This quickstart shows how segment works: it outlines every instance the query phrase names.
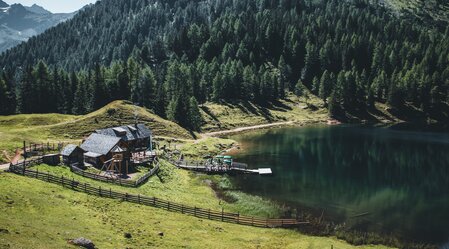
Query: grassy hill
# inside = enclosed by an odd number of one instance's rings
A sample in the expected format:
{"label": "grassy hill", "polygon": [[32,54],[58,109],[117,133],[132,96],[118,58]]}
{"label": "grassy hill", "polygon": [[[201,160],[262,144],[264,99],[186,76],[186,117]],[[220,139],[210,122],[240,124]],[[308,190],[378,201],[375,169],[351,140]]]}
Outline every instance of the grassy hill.
{"label": "grassy hill", "polygon": [[[145,206],[90,196],[37,180],[4,173],[0,173],[0,208],[2,212],[0,219],[0,248],[76,248],[67,243],[67,240],[81,237],[85,237],[92,240],[98,248],[245,248],[332,248],[344,249],[357,248],[387,248],[382,246],[352,246],[340,240],[333,238],[306,236],[291,230],[254,228],[200,219]],[[123,235],[129,232],[132,237],[128,239]]]}
{"label": "grassy hill", "polygon": [[70,142],[80,142],[82,138],[88,135],[96,129],[127,124],[133,124],[136,119],[136,113],[139,122],[147,125],[156,135],[163,136],[187,139],[192,139],[192,134],[188,131],[171,121],[165,120],[144,108],[137,107],[125,101],[115,101],[96,111],[86,115],[78,116],[58,114],[34,114],[7,116],[0,116],[0,156],[0,162],[6,162],[9,156],[11,157],[15,149],[22,146],[23,141],[39,143],[46,142],[57,142],[61,141]]}

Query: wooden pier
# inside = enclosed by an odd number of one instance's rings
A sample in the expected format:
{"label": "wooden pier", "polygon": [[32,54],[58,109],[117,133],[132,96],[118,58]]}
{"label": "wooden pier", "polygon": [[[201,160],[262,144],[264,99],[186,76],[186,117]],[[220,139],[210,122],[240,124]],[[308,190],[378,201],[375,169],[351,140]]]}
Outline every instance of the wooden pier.
{"label": "wooden pier", "polygon": [[267,176],[273,174],[271,168],[267,168],[249,169],[247,164],[234,161],[231,156],[223,156],[221,155],[201,161],[186,161],[181,153],[176,154],[170,153],[164,153],[160,156],[173,164],[177,167],[183,169],[197,172],[201,172],[209,174],[242,174],[263,175]]}
{"label": "wooden pier", "polygon": [[271,175],[272,173],[271,169],[269,168],[250,169],[239,167],[234,167],[234,165],[230,166],[231,167],[219,166],[203,165],[199,163],[195,164],[196,163],[189,163],[184,161],[180,161],[174,164],[179,168],[185,169],[187,170],[206,173],[211,174],[243,174],[266,175]]}

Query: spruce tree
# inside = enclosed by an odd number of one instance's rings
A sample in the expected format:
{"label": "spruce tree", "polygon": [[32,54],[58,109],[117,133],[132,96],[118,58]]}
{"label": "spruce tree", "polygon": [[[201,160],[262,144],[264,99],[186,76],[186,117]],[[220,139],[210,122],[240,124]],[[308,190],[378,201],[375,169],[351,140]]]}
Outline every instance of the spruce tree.
{"label": "spruce tree", "polygon": [[198,103],[195,98],[195,97],[192,96],[190,99],[189,104],[189,110],[188,114],[189,126],[192,130],[196,131],[200,131],[202,122],[202,118],[201,113],[199,108]]}

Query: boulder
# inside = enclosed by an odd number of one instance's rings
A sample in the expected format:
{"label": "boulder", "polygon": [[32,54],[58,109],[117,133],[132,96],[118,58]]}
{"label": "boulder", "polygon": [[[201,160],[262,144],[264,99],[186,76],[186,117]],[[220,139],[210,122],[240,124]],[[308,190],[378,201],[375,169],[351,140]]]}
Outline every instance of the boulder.
{"label": "boulder", "polygon": [[124,233],[124,237],[128,239],[131,239],[132,237],[131,233]]}
{"label": "boulder", "polygon": [[81,237],[69,241],[70,244],[82,247],[88,249],[95,249],[95,245],[94,244],[91,240]]}

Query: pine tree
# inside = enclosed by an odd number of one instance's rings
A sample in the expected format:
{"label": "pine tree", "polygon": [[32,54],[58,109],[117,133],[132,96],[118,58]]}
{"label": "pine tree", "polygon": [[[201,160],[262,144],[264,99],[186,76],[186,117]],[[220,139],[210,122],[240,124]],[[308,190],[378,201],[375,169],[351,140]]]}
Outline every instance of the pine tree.
{"label": "pine tree", "polygon": [[320,81],[319,90],[319,96],[325,103],[330,93],[331,84],[331,80],[329,72],[326,70],[325,70],[321,77]]}
{"label": "pine tree", "polygon": [[390,85],[390,88],[388,94],[388,98],[387,102],[390,107],[395,108],[400,108],[403,104],[403,95],[400,87],[398,83],[398,81],[393,79]]}
{"label": "pine tree", "polygon": [[306,91],[306,87],[304,85],[301,80],[298,80],[298,81],[295,87],[295,94],[299,97],[303,96],[304,95]]}
{"label": "pine tree", "polygon": [[195,98],[195,97],[192,96],[190,99],[189,104],[189,113],[188,111],[189,126],[192,130],[196,131],[200,131],[202,122],[202,118],[201,113],[199,108],[198,103]]}
{"label": "pine tree", "polygon": [[35,83],[32,67],[27,67],[23,73],[20,82],[21,82],[20,86],[19,95],[19,105],[20,103],[19,109],[21,113],[31,113],[35,111],[35,105],[38,101],[34,90],[34,81]]}
{"label": "pine tree", "polygon": [[87,106],[88,102],[87,91],[86,87],[83,82],[83,80],[78,80],[77,76],[75,76],[76,80],[73,77],[74,82],[76,81],[77,83],[76,91],[75,91],[73,103],[72,112],[74,114],[78,114],[78,115],[86,113],[88,108]]}
{"label": "pine tree", "polygon": [[8,112],[6,100],[7,100],[7,88],[5,83],[0,77],[0,115],[5,115],[9,114]]}
{"label": "pine tree", "polygon": [[107,89],[103,71],[101,67],[97,62],[95,65],[93,77],[93,107],[94,109],[98,109],[102,107],[108,103],[110,99]]}
{"label": "pine tree", "polygon": [[47,65],[43,61],[39,61],[39,62],[34,70],[35,87],[34,88],[37,99],[35,106],[34,112],[43,113],[48,112],[51,108],[53,98],[52,94],[51,96],[53,86],[52,85],[49,74]]}
{"label": "pine tree", "polygon": [[156,96],[156,90],[155,92],[156,82],[155,77],[153,71],[149,68],[147,68],[143,70],[143,71],[138,82],[138,86],[139,94],[138,102],[146,108],[155,109],[154,105],[156,102],[155,98]]}

